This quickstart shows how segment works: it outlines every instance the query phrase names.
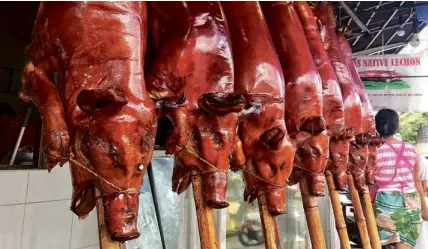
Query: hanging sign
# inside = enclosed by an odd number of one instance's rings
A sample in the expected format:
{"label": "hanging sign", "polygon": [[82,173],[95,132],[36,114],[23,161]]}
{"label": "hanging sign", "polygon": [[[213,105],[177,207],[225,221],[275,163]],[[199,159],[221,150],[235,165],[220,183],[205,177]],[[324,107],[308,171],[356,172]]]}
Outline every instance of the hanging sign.
{"label": "hanging sign", "polygon": [[376,110],[385,108],[389,108],[399,112],[413,111],[416,112],[428,112],[428,55],[415,54],[409,55],[395,55],[373,56],[360,56],[353,58],[360,76],[373,107]]}

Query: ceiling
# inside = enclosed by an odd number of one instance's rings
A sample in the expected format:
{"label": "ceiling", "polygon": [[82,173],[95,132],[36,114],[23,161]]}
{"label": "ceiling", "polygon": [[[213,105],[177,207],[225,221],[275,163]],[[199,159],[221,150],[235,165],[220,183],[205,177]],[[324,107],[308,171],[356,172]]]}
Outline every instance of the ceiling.
{"label": "ceiling", "polygon": [[[353,52],[360,52],[369,49],[377,51],[381,49],[382,45],[387,46],[388,49],[384,51],[385,54],[398,53],[403,46],[403,44],[408,42],[412,37],[413,23],[415,15],[415,1],[345,1],[344,3],[351,9],[371,33],[363,35],[363,31],[349,15],[340,4],[337,4],[336,12],[338,27],[342,28],[352,47]],[[33,26],[39,2],[25,2],[25,4],[18,2],[0,2],[0,23],[6,24],[5,27],[11,35],[16,36],[28,43],[30,43],[32,26]],[[400,17],[402,26],[405,31],[405,35],[401,37],[395,34],[400,24]],[[420,30],[426,26],[424,22],[418,21]],[[426,2],[417,2],[417,6],[424,5],[428,5]]]}
{"label": "ceiling", "polygon": [[[355,13],[357,17],[367,28],[371,32],[363,35],[363,31],[339,3],[336,8],[336,13],[338,28],[342,28],[352,47],[353,53],[365,51],[370,49],[371,54],[378,54],[382,52],[382,47],[387,49],[382,53],[388,54],[393,54],[398,53],[403,46],[412,39],[413,29],[413,21],[417,22],[420,31],[427,25],[419,20],[415,20],[415,6],[427,6],[427,3],[410,1],[356,1],[352,2],[346,1],[345,4]],[[397,33],[400,23],[405,31],[404,36],[398,36]]]}

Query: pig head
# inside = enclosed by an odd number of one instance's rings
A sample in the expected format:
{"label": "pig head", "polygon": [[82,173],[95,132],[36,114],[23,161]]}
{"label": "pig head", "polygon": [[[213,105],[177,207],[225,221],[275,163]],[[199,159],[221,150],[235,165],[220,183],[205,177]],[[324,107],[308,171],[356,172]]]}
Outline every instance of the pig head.
{"label": "pig head", "polygon": [[[157,124],[155,104],[151,102],[145,87],[143,71],[146,29],[146,7],[144,2],[125,3],[101,2],[48,2],[40,4],[32,41],[27,51],[33,58],[26,66],[22,75],[22,87],[20,95],[24,101],[31,101],[35,103],[43,119],[43,149],[48,169],[70,160],[73,188],[71,210],[80,217],[85,217],[95,206],[95,190],[97,188],[103,201],[106,228],[114,240],[123,241],[138,237],[137,224],[139,190],[146,170],[152,155]],[[54,71],[58,73],[59,88],[55,88],[52,75]]]}
{"label": "pig head", "polygon": [[168,116],[175,128],[167,141],[167,153],[176,155],[176,164],[173,174],[173,189],[178,193],[185,191],[191,182],[190,171],[200,172],[203,177],[205,200],[210,207],[217,208],[223,208],[228,206],[226,199],[226,188],[227,182],[226,173],[229,167],[229,159],[234,149],[238,116],[236,115],[244,106],[244,100],[242,96],[233,94],[233,66],[230,39],[226,23],[219,2],[177,2],[171,3],[149,2],[150,17],[149,24],[156,49],[155,61],[150,68],[147,80],[151,97],[155,99],[162,114]]}
{"label": "pig head", "polygon": [[[261,194],[265,194],[269,212],[273,215],[278,215],[286,212],[285,203],[286,191],[285,186],[287,179],[290,175],[294,159],[295,149],[293,142],[288,135],[283,115],[284,105],[282,99],[276,99],[268,95],[262,96],[253,95],[246,98],[249,102],[245,114],[241,114],[238,132],[240,140],[242,144],[242,149],[246,159],[244,165],[242,160],[235,161],[235,166],[241,162],[240,168],[245,169],[244,178],[246,185],[244,195],[244,199],[250,202],[254,200]],[[241,146],[238,146],[234,149],[239,150]]]}
{"label": "pig head", "polygon": [[[154,145],[154,136],[156,132],[157,124],[154,105],[149,101],[142,99],[138,100],[131,97],[130,93],[122,93],[117,90],[107,89],[82,89],[77,96],[75,109],[69,127],[72,132],[72,149],[76,161],[72,160],[73,183],[75,188],[71,210],[80,216],[88,212],[93,204],[91,199],[87,195],[94,191],[94,186],[101,192],[104,205],[106,227],[115,240],[128,240],[138,236],[137,227],[139,190],[145,173],[151,159]],[[79,163],[88,166],[100,177],[95,177],[76,165]]]}

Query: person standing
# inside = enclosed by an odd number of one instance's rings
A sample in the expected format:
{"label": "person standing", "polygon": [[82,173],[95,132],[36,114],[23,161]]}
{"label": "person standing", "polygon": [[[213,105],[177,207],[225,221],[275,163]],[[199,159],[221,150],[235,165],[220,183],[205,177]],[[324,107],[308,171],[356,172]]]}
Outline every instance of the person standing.
{"label": "person standing", "polygon": [[375,182],[377,189],[375,197],[374,206],[375,214],[382,246],[390,245],[394,246],[398,249],[409,249],[415,246],[419,235],[419,228],[422,220],[428,220],[428,209],[425,201],[425,197],[419,175],[419,168],[418,155],[414,147],[410,144],[406,142],[397,140],[394,136],[397,132],[399,127],[399,116],[394,110],[388,109],[382,109],[375,116],[376,128],[383,140],[383,144],[378,150],[375,172]]}

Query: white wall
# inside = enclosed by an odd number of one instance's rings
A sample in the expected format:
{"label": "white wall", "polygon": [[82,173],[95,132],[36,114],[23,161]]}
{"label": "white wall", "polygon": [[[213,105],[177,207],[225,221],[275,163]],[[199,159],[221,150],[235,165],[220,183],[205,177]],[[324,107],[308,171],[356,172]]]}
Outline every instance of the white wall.
{"label": "white wall", "polygon": [[45,170],[28,170],[0,171],[0,249],[98,249],[98,232],[96,212],[92,211],[86,219],[81,222],[70,210],[72,187],[68,163],[61,168],[56,166],[50,174]]}

